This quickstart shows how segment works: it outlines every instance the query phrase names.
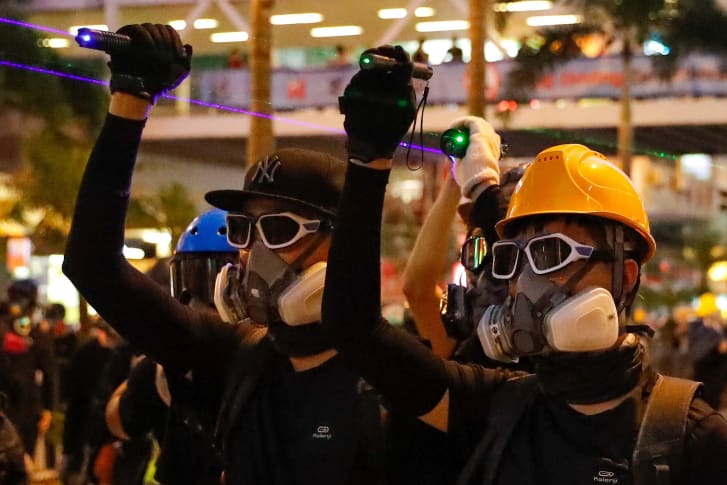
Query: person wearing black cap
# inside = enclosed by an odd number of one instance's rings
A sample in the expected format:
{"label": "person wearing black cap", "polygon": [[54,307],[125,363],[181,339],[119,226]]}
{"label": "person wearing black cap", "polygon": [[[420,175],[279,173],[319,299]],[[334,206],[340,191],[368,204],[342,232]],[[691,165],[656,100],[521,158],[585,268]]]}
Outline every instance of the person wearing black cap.
{"label": "person wearing black cap", "polygon": [[208,202],[227,211],[227,240],[239,249],[240,263],[227,266],[217,277],[214,299],[223,320],[214,312],[196,310],[181,303],[131,266],[122,254],[124,227],[133,170],[144,124],[155,97],[179,84],[189,74],[191,47],[183,47],[177,33],[170,26],[145,24],[122,27],[120,32],[133,38],[130,50],[110,56],[112,104],[88,162],[79,192],[62,270],[97,311],[128,340],[169,371],[182,375],[190,370],[213,383],[208,397],[223,403],[210,423],[214,440],[223,453],[225,484],[374,484],[382,481],[379,401],[357,374],[339,357],[320,328],[320,305],[329,241],[344,177],[344,163],[326,154],[300,149],[278,150],[249,167],[242,190],[220,190],[207,193]]}

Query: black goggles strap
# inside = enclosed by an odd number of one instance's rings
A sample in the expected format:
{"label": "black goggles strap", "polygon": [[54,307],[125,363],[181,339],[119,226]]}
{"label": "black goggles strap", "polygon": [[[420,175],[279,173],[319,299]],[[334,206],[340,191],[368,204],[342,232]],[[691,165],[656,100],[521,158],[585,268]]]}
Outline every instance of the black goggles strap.
{"label": "black goggles strap", "polygon": [[294,271],[299,272],[301,269],[303,263],[323,242],[326,236],[323,230],[319,230],[314,234],[312,239],[306,248],[298,256],[290,265]]}
{"label": "black goggles strap", "polygon": [[583,266],[567,280],[563,286],[559,287],[556,292],[551,292],[549,291],[542,295],[540,299],[535,303],[533,307],[535,311],[544,311],[548,306],[556,304],[569,295],[573,287],[592,269],[596,262],[589,258]]}

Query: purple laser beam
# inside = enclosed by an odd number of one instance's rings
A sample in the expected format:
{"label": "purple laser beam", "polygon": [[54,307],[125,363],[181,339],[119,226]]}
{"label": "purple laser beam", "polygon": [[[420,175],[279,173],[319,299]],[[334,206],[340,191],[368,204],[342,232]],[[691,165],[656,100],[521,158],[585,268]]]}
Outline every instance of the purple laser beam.
{"label": "purple laser beam", "polygon": [[[161,96],[171,100],[178,100],[205,107],[231,112],[275,120],[295,125],[307,127],[334,134],[345,134],[344,130],[324,126],[284,117],[237,108],[230,106],[214,103],[210,103],[195,99],[178,97],[173,95],[165,94]],[[108,82],[96,79],[57,71],[13,62],[5,61],[0,60],[0,66],[5,66],[74,80],[99,85],[108,86]],[[411,149],[421,150],[432,153],[441,154],[440,150],[424,146],[412,144]],[[401,142],[400,146],[406,147],[409,146],[407,142]]]}
{"label": "purple laser beam", "polygon": [[72,36],[69,32],[61,30],[21,21],[2,17],[0,17],[0,23],[4,23],[32,29],[39,30],[59,35]]}
{"label": "purple laser beam", "polygon": [[100,85],[108,85],[108,83],[103,81],[78,75],[70,74],[33,66],[23,64],[0,60],[0,65],[45,74],[53,75],[59,77]]}
{"label": "purple laser beam", "polygon": [[[345,134],[344,130],[327,127],[315,124],[269,114],[256,112],[230,106],[213,103],[209,103],[198,100],[173,96],[165,94],[163,97],[174,100],[180,100],[192,104],[220,110],[275,120],[300,126],[311,128],[330,133],[337,134]],[[29,65],[0,60],[0,65],[74,80],[101,85],[108,85],[107,82],[96,79],[61,72]],[[27,22],[1,17],[0,18],[0,23],[4,23],[66,36],[71,36],[73,35],[65,31]],[[400,146],[407,147],[432,153],[441,154],[441,150],[418,145],[401,142]]]}
{"label": "purple laser beam", "polygon": [[231,112],[280,121],[290,124],[311,128],[335,134],[345,134],[344,130],[322,126],[315,124],[265,113],[261,113],[225,105],[214,103],[210,103],[189,98],[184,98],[163,93],[162,97],[173,100],[178,100],[200,106]]}

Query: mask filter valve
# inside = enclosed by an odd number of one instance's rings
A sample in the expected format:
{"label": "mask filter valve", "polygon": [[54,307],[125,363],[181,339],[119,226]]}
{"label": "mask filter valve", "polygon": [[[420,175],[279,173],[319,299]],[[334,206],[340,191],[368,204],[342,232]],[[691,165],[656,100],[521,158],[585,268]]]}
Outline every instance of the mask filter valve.
{"label": "mask filter valve", "polygon": [[507,335],[507,330],[511,325],[512,318],[505,306],[499,305],[490,305],[486,309],[477,327],[477,334],[486,355],[495,360],[503,362],[517,362],[518,358],[511,347],[509,339]]}

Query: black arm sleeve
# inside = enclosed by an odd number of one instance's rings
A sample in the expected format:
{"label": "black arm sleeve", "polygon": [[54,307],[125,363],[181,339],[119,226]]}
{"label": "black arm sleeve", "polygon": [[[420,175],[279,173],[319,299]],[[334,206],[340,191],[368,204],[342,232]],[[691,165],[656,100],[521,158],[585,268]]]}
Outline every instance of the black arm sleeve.
{"label": "black arm sleeve", "polygon": [[126,390],[119,400],[119,413],[123,429],[130,438],[140,437],[151,431],[156,427],[163,423],[166,417],[166,407],[157,393],[156,384],[156,363],[146,356],[132,368],[128,377]]}
{"label": "black arm sleeve", "polygon": [[144,122],[124,119],[109,114],[89,159],[79,191],[62,270],[99,314],[130,342],[158,362],[174,370],[183,371],[190,368],[200,368],[214,372],[223,370],[225,363],[236,347],[238,341],[233,328],[225,324],[211,313],[196,312],[176,301],[159,285],[130,265],[123,255],[125,217],[128,205],[131,180]]}
{"label": "black arm sleeve", "polygon": [[380,247],[381,215],[389,172],[369,169],[349,163],[329,255],[323,302],[323,326],[329,332],[342,356],[372,385],[383,395],[388,405],[407,414],[422,415],[429,411],[439,402],[447,388],[447,375],[443,361],[432,354],[430,350],[415,338],[405,332],[388,325],[381,315],[380,290]]}

